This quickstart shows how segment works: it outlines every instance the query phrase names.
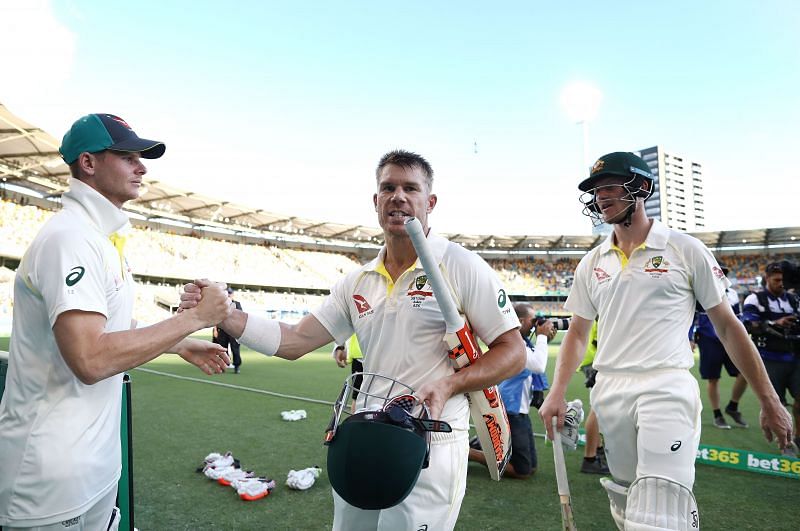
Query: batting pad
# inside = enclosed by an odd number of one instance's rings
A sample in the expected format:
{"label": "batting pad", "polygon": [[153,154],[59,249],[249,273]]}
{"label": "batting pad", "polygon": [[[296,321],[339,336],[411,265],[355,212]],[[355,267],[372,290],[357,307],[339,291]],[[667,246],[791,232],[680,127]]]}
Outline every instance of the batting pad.
{"label": "batting pad", "polygon": [[625,530],[633,531],[653,531],[660,530],[693,531],[699,530],[699,513],[693,493],[685,486],[666,477],[649,475],[638,478],[634,481],[629,489],[628,501],[625,514],[626,522]]}
{"label": "batting pad", "polygon": [[609,498],[611,514],[619,530],[622,531],[625,526],[625,509],[627,504],[628,488],[620,484],[609,478],[604,477],[600,479],[601,486],[605,489]]}

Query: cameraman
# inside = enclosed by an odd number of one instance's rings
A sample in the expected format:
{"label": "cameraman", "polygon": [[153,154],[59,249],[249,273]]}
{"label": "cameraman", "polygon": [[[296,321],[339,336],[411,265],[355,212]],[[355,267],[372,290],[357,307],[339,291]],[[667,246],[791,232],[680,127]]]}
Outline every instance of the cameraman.
{"label": "cameraman", "polygon": [[[538,462],[531,423],[528,413],[530,409],[532,394],[532,377],[545,372],[548,356],[548,342],[554,338],[557,332],[551,319],[537,318],[531,305],[526,303],[514,303],[514,309],[520,322],[520,332],[526,344],[526,366],[520,373],[500,383],[499,390],[508,415],[513,452],[504,473],[505,477],[525,479],[536,473]],[[485,458],[476,437],[470,441],[469,460],[485,464]],[[529,338],[535,328],[535,345]],[[539,406],[533,402],[534,408]]]}
{"label": "cameraman", "polygon": [[783,455],[796,456],[800,439],[797,432],[797,426],[800,419],[800,362],[797,357],[800,353],[800,341],[798,341],[798,299],[795,294],[785,291],[783,280],[784,273],[782,265],[778,263],[770,263],[766,267],[762,290],[751,294],[744,300],[743,319],[746,327],[759,351],[771,382],[778,396],[785,402],[785,393],[787,389],[794,402],[792,409],[794,420],[794,449],[786,448]]}

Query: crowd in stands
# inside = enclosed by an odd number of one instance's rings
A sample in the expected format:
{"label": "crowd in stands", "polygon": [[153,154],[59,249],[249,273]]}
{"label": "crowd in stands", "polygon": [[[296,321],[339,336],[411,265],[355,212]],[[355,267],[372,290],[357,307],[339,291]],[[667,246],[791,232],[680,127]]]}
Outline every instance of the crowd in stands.
{"label": "crowd in stands", "polygon": [[531,257],[511,260],[501,259],[488,260],[489,264],[497,271],[508,292],[513,295],[519,294],[539,296],[553,295],[565,297],[568,293],[572,283],[574,271],[580,258],[561,258],[554,261]]}
{"label": "crowd in stands", "polygon": [[[167,233],[145,228],[134,228],[127,241],[125,253],[136,276],[153,278],[190,279],[201,277],[216,279],[241,286],[265,286],[262,290],[237,290],[237,297],[246,309],[261,310],[283,319],[296,320],[319,304],[322,297],[292,293],[298,289],[328,289],[344,274],[360,265],[358,257],[353,254],[301,250],[265,245],[255,245]],[[556,258],[532,256],[512,259],[490,259],[489,264],[497,271],[510,296],[542,297],[547,299],[531,301],[536,311],[551,315],[563,314],[563,302],[569,291],[580,256]],[[23,206],[7,200],[0,200],[0,257],[20,258],[40,228],[53,212],[33,206]],[[766,262],[785,259],[799,262],[799,254],[726,254],[719,257],[720,264],[728,267],[742,295],[756,288]],[[180,285],[164,285],[141,283],[136,306],[136,318],[144,322],[155,322],[168,315],[170,301],[177,301]],[[11,315],[13,278],[10,274],[0,276],[0,320]]]}

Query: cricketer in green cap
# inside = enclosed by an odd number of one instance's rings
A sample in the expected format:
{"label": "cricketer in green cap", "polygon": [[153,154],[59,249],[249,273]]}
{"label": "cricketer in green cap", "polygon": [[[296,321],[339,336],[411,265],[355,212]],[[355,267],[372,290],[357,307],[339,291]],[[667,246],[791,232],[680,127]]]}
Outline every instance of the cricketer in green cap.
{"label": "cricketer in green cap", "polygon": [[139,152],[143,158],[154,159],[161,157],[165,151],[165,146],[162,142],[140,138],[122,118],[114,115],[103,113],[86,115],[77,120],[64,136],[59,151],[64,161],[68,164],[74,163],[83,152],[94,153],[109,150],[124,152]]}

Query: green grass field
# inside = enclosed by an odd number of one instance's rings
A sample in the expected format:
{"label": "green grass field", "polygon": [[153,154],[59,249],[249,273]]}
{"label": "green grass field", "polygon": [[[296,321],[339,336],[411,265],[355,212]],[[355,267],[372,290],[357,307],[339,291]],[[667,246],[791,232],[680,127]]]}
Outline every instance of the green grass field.
{"label": "green grass field", "polygon": [[[329,529],[332,522],[332,503],[326,471],[309,491],[291,491],[284,484],[288,470],[326,464],[326,450],[321,441],[332,411],[330,406],[291,398],[282,398],[248,390],[261,390],[330,402],[334,400],[349,369],[338,369],[326,348],[293,362],[265,357],[245,350],[242,373],[207,376],[169,354],[131,372],[133,399],[135,522],[140,530],[185,529]],[[754,529],[791,530],[799,529],[800,485],[797,480],[698,465],[695,489],[704,530]],[[491,481],[485,468],[470,463],[467,490],[457,530],[559,529],[560,517],[553,470],[552,449],[538,437],[539,472],[529,480]],[[269,497],[253,502],[241,502],[234,491],[209,480],[194,471],[207,453],[231,450],[244,467],[276,479],[278,486]],[[582,530],[614,530],[606,496],[595,476],[578,473],[583,451],[566,454],[577,526]],[[746,448],[765,453],[775,453],[756,427],[721,431],[710,426],[711,412],[705,405],[702,443],[735,448]],[[747,393],[740,407],[748,420],[755,426],[758,410],[752,394]],[[581,375],[575,375],[568,396],[589,400]],[[309,418],[296,422],[281,421],[280,411],[305,408]],[[722,379],[722,397],[727,399],[732,379]],[[544,428],[537,416],[533,429],[540,434]],[[149,370],[191,378],[187,380],[156,374]],[[551,346],[550,376],[554,364],[555,346]],[[212,383],[232,384],[241,388],[219,386]],[[8,343],[0,338],[0,350]]]}

